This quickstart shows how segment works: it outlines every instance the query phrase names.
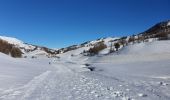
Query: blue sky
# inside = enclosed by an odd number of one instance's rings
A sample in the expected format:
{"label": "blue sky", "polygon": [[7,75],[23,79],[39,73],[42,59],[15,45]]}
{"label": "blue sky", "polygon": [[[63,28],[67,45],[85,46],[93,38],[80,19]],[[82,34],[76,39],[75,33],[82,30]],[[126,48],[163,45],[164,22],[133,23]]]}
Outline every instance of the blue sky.
{"label": "blue sky", "polygon": [[134,34],[145,30],[158,22],[170,19],[170,0],[0,0],[0,35],[15,37],[20,39],[28,43],[46,46],[52,48],[59,48],[68,46],[74,44],[78,44],[89,40],[93,40],[101,37],[116,36],[122,36]]}

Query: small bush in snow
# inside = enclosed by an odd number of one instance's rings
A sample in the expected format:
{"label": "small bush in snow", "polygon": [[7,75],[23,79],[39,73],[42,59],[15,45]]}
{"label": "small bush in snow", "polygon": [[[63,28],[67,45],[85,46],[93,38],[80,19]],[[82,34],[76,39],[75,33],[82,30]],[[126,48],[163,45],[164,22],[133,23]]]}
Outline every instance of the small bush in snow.
{"label": "small bush in snow", "polygon": [[22,53],[20,49],[11,44],[10,44],[7,42],[3,40],[0,40],[0,52],[7,54],[9,54],[13,57],[21,57],[22,55]]}
{"label": "small bush in snow", "polygon": [[15,47],[12,47],[11,52],[11,56],[14,57],[21,57],[22,55],[22,54],[21,50]]}
{"label": "small bush in snow", "polygon": [[88,52],[92,55],[98,54],[99,52],[100,51],[108,47],[102,42],[100,42],[98,43],[92,48],[90,48]]}
{"label": "small bush in snow", "polygon": [[119,43],[115,43],[114,45],[116,49],[117,52],[120,47],[120,44]]}
{"label": "small bush in snow", "polygon": [[130,42],[134,43],[135,41],[135,40],[134,36],[131,36],[128,41],[128,43],[132,43]]}

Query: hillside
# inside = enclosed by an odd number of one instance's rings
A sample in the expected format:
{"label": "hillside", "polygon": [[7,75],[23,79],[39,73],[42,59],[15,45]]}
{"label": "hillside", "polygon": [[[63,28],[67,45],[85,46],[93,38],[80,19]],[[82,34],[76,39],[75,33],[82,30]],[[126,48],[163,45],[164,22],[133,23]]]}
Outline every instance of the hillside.
{"label": "hillside", "polygon": [[[11,46],[18,48],[19,48],[22,53],[23,58],[24,57],[31,56],[29,57],[36,56],[34,57],[39,56],[51,56],[57,53],[57,51],[52,49],[50,49],[46,47],[38,46],[25,43],[22,41],[12,37],[0,36],[0,40],[6,41],[7,43],[11,44]],[[6,49],[8,48],[3,48]]]}
{"label": "hillside", "polygon": [[82,48],[86,48],[82,50],[81,50],[80,54],[81,52],[82,54],[83,50],[87,51],[86,54],[90,48],[92,48],[96,45],[97,45],[101,42],[102,42],[108,47],[104,49],[106,50],[102,50],[99,54],[108,54],[110,52],[114,52],[116,51],[115,44],[117,43],[121,46],[118,49],[120,50],[121,48],[126,46],[130,44],[132,44],[144,42],[150,42],[160,40],[169,40],[170,38],[170,21],[168,21],[170,20],[158,23],[145,31],[140,33],[136,33],[136,35],[120,37],[114,38],[110,37],[106,38],[101,38],[93,41],[89,41],[81,44],[79,45],[75,45],[68,47],[59,49],[58,52],[59,53],[63,53],[73,50]]}

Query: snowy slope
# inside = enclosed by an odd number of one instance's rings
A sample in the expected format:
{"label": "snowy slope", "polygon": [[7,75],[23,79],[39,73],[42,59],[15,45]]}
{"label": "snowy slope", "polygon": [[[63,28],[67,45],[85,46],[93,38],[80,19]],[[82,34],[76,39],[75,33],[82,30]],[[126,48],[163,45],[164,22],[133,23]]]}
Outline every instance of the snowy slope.
{"label": "snowy slope", "polygon": [[107,45],[107,48],[99,52],[99,54],[103,54],[101,55],[106,54],[108,54],[110,49],[110,44],[111,46],[110,41],[116,40],[114,39],[119,39],[117,38],[107,37],[109,38],[103,38],[96,40],[88,42],[83,46],[77,45],[78,48],[74,49],[76,50],[71,50],[67,52],[56,55],[61,58],[60,59],[60,60],[69,61],[73,61],[71,62],[75,61],[74,62],[84,63],[85,60],[89,58],[87,57],[82,56],[83,51],[86,51],[93,47],[95,47],[93,46],[99,42],[104,41],[104,44]]}
{"label": "snowy slope", "polygon": [[169,48],[170,41],[156,41],[152,42],[148,42],[144,43],[143,42],[138,44],[130,45],[126,47],[125,47],[118,53],[123,54],[148,54],[163,53],[168,53],[166,54],[170,53],[170,46]]}
{"label": "snowy slope", "polygon": [[47,67],[49,66],[48,63],[48,59],[47,61],[43,61],[43,60],[39,62],[38,60],[36,61],[29,59],[31,60],[27,59],[18,59],[10,57],[4,54],[0,53],[0,91],[4,89],[11,88],[16,88],[14,87],[20,86],[27,83],[28,82],[34,77],[42,73],[48,69],[51,69]]}
{"label": "snowy slope", "polygon": [[9,42],[7,43],[18,45],[22,45],[24,43],[22,41],[15,38],[3,36],[0,36],[0,39],[7,41]]}
{"label": "snowy slope", "polygon": [[[126,95],[131,95],[130,97],[131,99],[144,100],[169,100],[170,98],[170,84],[170,66],[169,68],[170,62],[170,47],[169,45],[170,41],[156,41],[154,42],[147,43],[143,43],[132,45],[130,45],[124,48],[119,52],[111,55],[96,57],[89,58],[87,62],[90,64],[94,67],[96,71],[91,75],[93,75],[104,81],[109,85],[114,87],[119,90],[124,91],[123,93],[128,94]],[[115,80],[113,84],[109,84],[111,80]],[[140,98],[140,94],[144,94],[147,95],[143,97],[141,96]],[[103,77],[107,79],[103,79],[100,77]],[[97,74],[98,76],[95,75]]]}
{"label": "snowy slope", "polygon": [[[0,53],[0,90],[0,99],[5,100],[57,100],[55,99],[64,100],[117,100],[170,100],[170,72],[169,74],[170,66],[169,68],[170,62],[170,49],[169,45],[170,41],[154,41],[156,42],[138,43],[140,44],[129,45],[123,48],[118,52],[109,55],[91,56],[93,57],[84,56],[80,53],[84,50],[89,49],[90,46],[78,48],[78,49],[69,51],[65,53],[57,55],[61,58],[50,58],[28,59],[30,58],[22,59],[15,59]],[[95,71],[90,71],[87,67],[93,67]],[[87,66],[85,65],[90,64]]]}
{"label": "snowy slope", "polygon": [[110,41],[113,41],[120,38],[116,37],[108,37],[106,38],[102,38],[95,40],[86,42],[79,45],[75,45],[68,47],[60,49],[59,48],[60,53],[64,53],[70,51],[78,49],[82,49],[77,51],[80,51],[77,53],[81,53],[85,50],[88,50],[93,47],[94,47],[94,45],[98,44],[98,43],[103,41],[106,46],[107,44],[108,49],[110,45]]}
{"label": "snowy slope", "polygon": [[19,47],[27,49],[34,49],[35,47],[31,45],[26,44],[22,41],[12,37],[0,36],[0,39],[4,40],[11,44],[13,44]]}

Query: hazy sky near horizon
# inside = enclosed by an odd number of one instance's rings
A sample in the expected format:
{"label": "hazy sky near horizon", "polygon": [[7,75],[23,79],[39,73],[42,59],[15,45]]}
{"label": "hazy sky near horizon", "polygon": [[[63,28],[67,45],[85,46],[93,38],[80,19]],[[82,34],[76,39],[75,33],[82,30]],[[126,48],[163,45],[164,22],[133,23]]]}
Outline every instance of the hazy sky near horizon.
{"label": "hazy sky near horizon", "polygon": [[170,0],[0,0],[0,35],[15,37],[28,43],[46,46],[52,48],[58,48],[65,47],[70,45],[77,44],[90,40],[93,40],[98,38],[112,36],[112,37],[117,36],[124,36],[133,34],[144,31],[150,27],[158,22],[170,19]]}

